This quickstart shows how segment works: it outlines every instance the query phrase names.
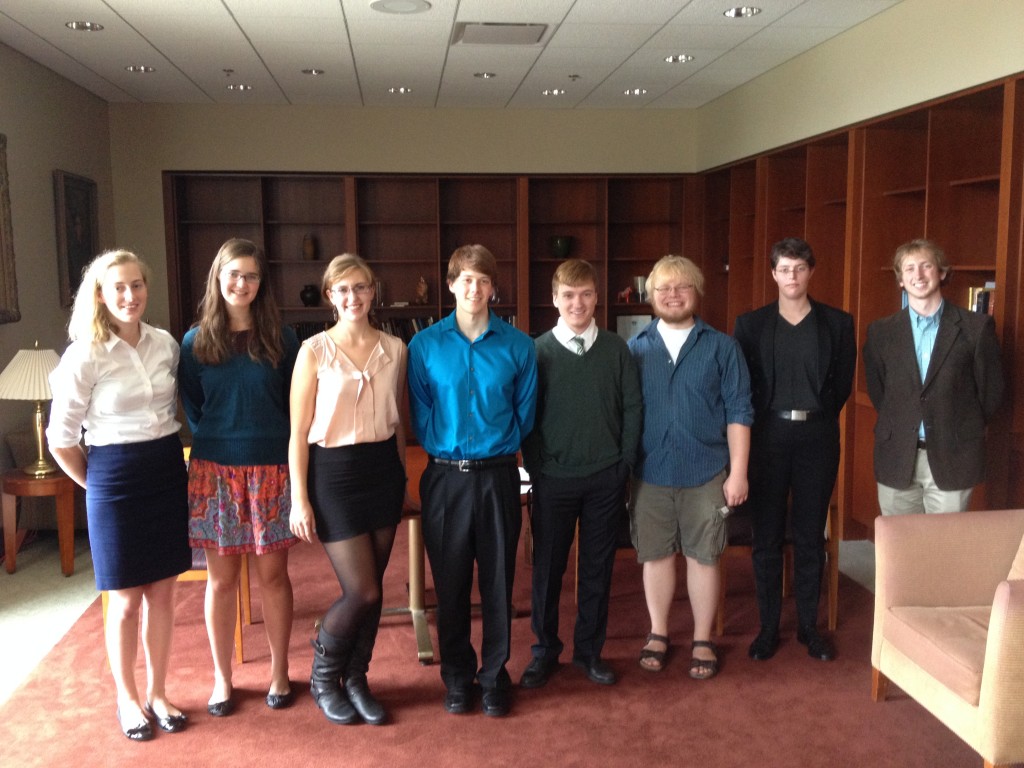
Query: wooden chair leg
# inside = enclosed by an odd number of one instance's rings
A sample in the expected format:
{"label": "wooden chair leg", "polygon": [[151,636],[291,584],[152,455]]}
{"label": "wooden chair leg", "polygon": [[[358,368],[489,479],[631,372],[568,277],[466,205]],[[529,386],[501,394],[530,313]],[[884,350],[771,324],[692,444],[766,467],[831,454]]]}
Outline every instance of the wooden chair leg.
{"label": "wooden chair leg", "polygon": [[872,672],[871,695],[874,702],[883,702],[886,698],[889,680],[876,668],[872,668]]}
{"label": "wooden chair leg", "polygon": [[252,625],[249,563],[247,553],[241,554],[241,563],[239,583],[242,613],[246,625]]}
{"label": "wooden chair leg", "polygon": [[236,620],[234,634],[235,655],[238,663],[240,664],[244,663],[243,639],[242,626],[244,607],[244,602],[240,583],[238,594],[236,598]]}
{"label": "wooden chair leg", "polygon": [[716,621],[716,635],[720,637],[724,634],[725,595],[727,584],[727,566],[725,553],[718,561],[720,581]]}

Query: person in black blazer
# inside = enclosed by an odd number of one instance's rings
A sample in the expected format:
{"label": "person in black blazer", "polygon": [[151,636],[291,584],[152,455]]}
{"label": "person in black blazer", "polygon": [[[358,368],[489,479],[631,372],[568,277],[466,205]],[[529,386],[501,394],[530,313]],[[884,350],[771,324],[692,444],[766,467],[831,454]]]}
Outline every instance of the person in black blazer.
{"label": "person in black blazer", "polygon": [[778,648],[782,595],[782,567],[788,509],[794,552],[794,589],[798,622],[797,638],[815,659],[830,660],[835,656],[831,642],[817,632],[817,615],[824,556],[824,528],[840,461],[839,415],[851,391],[857,355],[852,315],[811,299],[807,292],[815,264],[814,252],[804,240],[790,237],[774,244],[770,256],[772,275],[778,286],[778,300],[737,318],[734,334],[742,348],[750,374],[755,418],[752,430],[750,507],[753,519],[753,561],[761,627],[747,654],[754,660],[768,660]]}
{"label": "person in black blazer", "polygon": [[967,310],[944,300],[940,289],[951,271],[942,249],[928,240],[915,240],[898,247],[893,264],[899,285],[907,292],[908,307],[869,325],[863,356],[868,393],[878,415],[875,428],[874,467],[882,515],[963,511],[967,508],[973,487],[985,479],[985,429],[1001,403],[1004,381],[994,322],[990,316]]}

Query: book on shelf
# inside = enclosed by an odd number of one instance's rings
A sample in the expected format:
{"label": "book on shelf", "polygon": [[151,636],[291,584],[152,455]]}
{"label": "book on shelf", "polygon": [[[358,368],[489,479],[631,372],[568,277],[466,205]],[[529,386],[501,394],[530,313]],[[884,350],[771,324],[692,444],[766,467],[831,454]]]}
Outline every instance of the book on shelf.
{"label": "book on shelf", "polygon": [[381,330],[391,335],[398,337],[408,344],[412,337],[421,330],[433,324],[436,320],[431,316],[415,316],[413,317],[388,317],[380,319],[378,323]]}
{"label": "book on shelf", "polygon": [[306,339],[311,337],[325,330],[330,324],[320,321],[302,321],[292,323],[291,326],[295,332],[300,343]]}
{"label": "book on shelf", "polygon": [[994,281],[988,281],[982,286],[973,286],[969,288],[968,303],[968,308],[972,311],[992,315],[994,314],[995,298],[994,294],[996,286]]}

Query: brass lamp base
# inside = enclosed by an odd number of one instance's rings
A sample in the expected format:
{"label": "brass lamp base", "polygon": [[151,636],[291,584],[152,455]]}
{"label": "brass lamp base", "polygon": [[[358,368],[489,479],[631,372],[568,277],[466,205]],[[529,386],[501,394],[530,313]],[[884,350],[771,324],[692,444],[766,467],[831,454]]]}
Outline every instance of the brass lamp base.
{"label": "brass lamp base", "polygon": [[44,458],[39,459],[28,465],[21,468],[22,472],[33,477],[40,478],[57,473],[58,468]]}
{"label": "brass lamp base", "polygon": [[41,478],[57,472],[57,467],[47,460],[44,450],[44,429],[43,425],[44,413],[43,401],[37,401],[34,415],[33,434],[35,440],[37,457],[33,463],[21,468],[25,474]]}

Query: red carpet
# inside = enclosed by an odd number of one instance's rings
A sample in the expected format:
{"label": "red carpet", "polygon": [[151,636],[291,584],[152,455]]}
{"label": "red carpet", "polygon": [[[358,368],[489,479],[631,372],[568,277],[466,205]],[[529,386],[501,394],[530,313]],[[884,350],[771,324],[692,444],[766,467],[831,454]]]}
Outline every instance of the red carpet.
{"label": "red carpet", "polygon": [[[262,625],[245,627],[247,661],[234,672],[238,711],[227,719],[213,719],[204,712],[213,674],[202,615],[202,583],[180,584],[169,693],[192,718],[182,734],[158,733],[154,741],[137,745],[124,738],[116,725],[114,691],[104,655],[99,601],[92,606],[0,711],[0,764],[8,768],[42,765],[108,766],[129,764],[167,766],[446,766],[630,766],[651,765],[980,767],[980,757],[898,689],[885,704],[872,704],[869,694],[872,595],[845,578],[841,585],[837,661],[817,663],[795,642],[791,602],[784,607],[783,643],[777,656],[766,664],[748,661],[745,651],[757,628],[750,569],[732,569],[720,676],[709,682],[692,681],[686,676],[691,621],[685,597],[674,605],[671,633],[677,645],[664,673],[643,672],[635,661],[648,627],[638,565],[626,555],[617,560],[605,657],[621,675],[618,686],[598,687],[567,665],[543,689],[517,692],[510,718],[446,715],[438,667],[417,664],[412,626],[400,616],[384,619],[370,676],[372,686],[391,714],[391,723],[383,727],[332,725],[319,713],[307,691],[312,651],[308,643],[313,620],[331,600],[336,586],[320,546],[301,545],[293,550],[290,569],[295,591],[295,625],[291,647],[291,676],[299,698],[289,710],[271,711],[264,705],[269,659]],[[403,603],[407,563],[403,525],[387,577],[386,604]],[[515,620],[510,672],[516,681],[528,661],[532,636],[526,616]],[[530,569],[520,561],[516,591],[516,606],[528,607]],[[563,602],[563,637],[571,638],[572,580],[568,577]],[[254,618],[259,616],[258,588],[254,587]],[[145,685],[141,660],[137,680]]]}

